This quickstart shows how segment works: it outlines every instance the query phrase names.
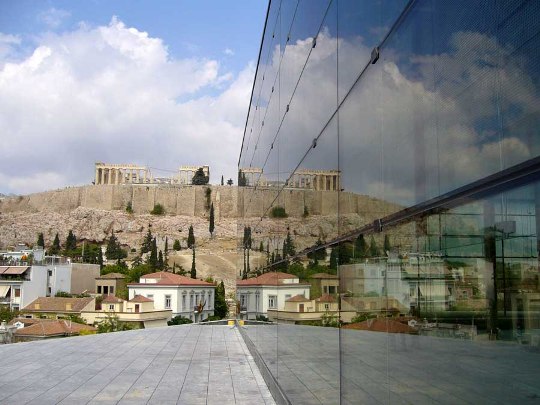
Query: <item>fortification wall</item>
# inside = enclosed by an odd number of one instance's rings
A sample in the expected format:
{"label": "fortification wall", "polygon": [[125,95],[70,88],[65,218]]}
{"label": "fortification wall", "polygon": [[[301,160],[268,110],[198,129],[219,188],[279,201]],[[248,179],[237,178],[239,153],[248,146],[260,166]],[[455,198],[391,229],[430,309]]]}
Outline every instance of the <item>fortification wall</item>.
{"label": "fortification wall", "polygon": [[[103,210],[125,210],[128,204],[131,203],[133,211],[139,214],[149,213],[158,202],[164,207],[166,214],[188,216],[205,217],[209,215],[206,192],[207,187],[211,190],[210,202],[214,204],[216,218],[236,218],[239,212],[247,217],[263,217],[266,207],[277,197],[277,189],[257,189],[222,186],[173,186],[167,185],[151,186],[127,185],[93,185],[69,188],[4,199],[0,203],[0,212],[68,212],[80,207]],[[339,193],[339,205],[337,192],[308,190],[284,190],[278,197],[274,205],[283,206],[290,217],[302,217],[306,208],[309,215],[335,215],[338,211],[342,214],[360,214],[368,212],[374,216],[383,216],[395,211],[400,207],[369,197],[346,192]]]}

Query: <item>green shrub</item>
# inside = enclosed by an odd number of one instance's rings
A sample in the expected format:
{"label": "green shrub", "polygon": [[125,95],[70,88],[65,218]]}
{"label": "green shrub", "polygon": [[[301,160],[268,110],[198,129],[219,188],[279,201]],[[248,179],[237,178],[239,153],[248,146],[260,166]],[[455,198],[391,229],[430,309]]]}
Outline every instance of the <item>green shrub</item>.
{"label": "green shrub", "polygon": [[287,218],[288,216],[286,212],[284,207],[278,206],[276,206],[272,208],[270,216],[273,218]]}
{"label": "green shrub", "polygon": [[190,324],[194,322],[193,321],[180,315],[177,316],[173,318],[169,321],[167,323],[169,326],[186,324]]}
{"label": "green shrub", "polygon": [[130,214],[134,213],[133,212],[132,204],[131,201],[127,203],[126,208],[126,212]]}
{"label": "green shrub", "polygon": [[165,212],[164,208],[161,204],[157,203],[158,204],[155,204],[153,209],[150,213],[153,215],[163,215]]}

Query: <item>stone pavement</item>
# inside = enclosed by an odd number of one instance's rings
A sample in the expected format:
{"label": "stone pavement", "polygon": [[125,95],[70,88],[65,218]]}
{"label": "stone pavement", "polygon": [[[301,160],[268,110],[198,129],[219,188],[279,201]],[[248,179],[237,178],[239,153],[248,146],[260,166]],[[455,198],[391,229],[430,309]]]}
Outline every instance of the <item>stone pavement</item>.
{"label": "stone pavement", "polygon": [[247,334],[288,399],[294,404],[339,404],[343,405],[364,404],[535,404],[540,404],[540,352],[538,348],[509,342],[475,341],[411,335],[280,324],[267,325],[248,325],[242,330]]}
{"label": "stone pavement", "polygon": [[275,403],[238,330],[224,325],[183,325],[171,327],[139,330],[6,345],[0,345],[0,404],[118,404],[260,404],[269,405]]}

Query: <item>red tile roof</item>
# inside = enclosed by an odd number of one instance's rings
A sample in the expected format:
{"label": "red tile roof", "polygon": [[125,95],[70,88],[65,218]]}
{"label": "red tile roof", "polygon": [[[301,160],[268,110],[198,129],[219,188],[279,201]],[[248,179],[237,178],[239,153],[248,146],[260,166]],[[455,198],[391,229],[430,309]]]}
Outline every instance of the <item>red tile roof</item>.
{"label": "red tile roof", "polygon": [[359,323],[355,323],[342,326],[346,329],[351,329],[371,331],[377,332],[398,333],[416,333],[416,330],[406,324],[390,319],[370,319]]}
{"label": "red tile roof", "polygon": [[102,301],[102,303],[120,303],[124,302],[124,300],[113,295],[107,295]]}
{"label": "red tile roof", "polygon": [[147,297],[140,295],[136,295],[128,302],[134,302],[138,303],[147,302],[154,302],[153,300]]}
{"label": "red tile roof", "polygon": [[158,281],[155,283],[131,283],[127,285],[145,286],[160,285],[176,285],[199,286],[204,286],[215,287],[214,284],[184,276],[168,272],[157,272],[155,273],[147,274],[141,277],[141,280],[155,279]]}
{"label": "red tile roof", "polygon": [[59,336],[71,334],[78,334],[82,331],[97,331],[94,327],[65,320],[38,320],[40,321],[30,326],[19,329],[15,331],[15,335],[20,336],[29,336],[42,337]]}
{"label": "red tile roof", "polygon": [[300,295],[296,295],[286,300],[286,302],[310,302],[310,300],[306,298],[302,293],[302,295],[298,294]]}
{"label": "red tile roof", "polygon": [[[22,312],[80,312],[95,299],[91,297],[79,298],[50,297],[49,297],[39,297],[24,308],[23,308]],[[69,304],[71,305],[71,309],[67,309]],[[39,304],[39,308],[36,308],[36,304]]]}
{"label": "red tile roof", "polygon": [[325,294],[315,300],[318,302],[327,303],[333,303],[337,302],[337,300],[335,296],[329,294]]}
{"label": "red tile roof", "polygon": [[297,279],[298,277],[294,275],[286,273],[280,272],[269,272],[257,277],[244,280],[237,280],[237,286],[252,286],[263,285],[267,286],[286,285],[298,286],[299,285],[303,285],[305,284],[291,283],[284,283],[284,280],[293,279]]}

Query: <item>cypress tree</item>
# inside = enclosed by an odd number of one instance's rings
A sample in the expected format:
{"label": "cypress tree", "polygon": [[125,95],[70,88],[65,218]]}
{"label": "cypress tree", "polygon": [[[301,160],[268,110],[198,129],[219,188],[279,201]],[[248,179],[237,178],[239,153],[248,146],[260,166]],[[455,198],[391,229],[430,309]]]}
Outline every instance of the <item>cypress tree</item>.
{"label": "cypress tree", "polygon": [[216,287],[214,307],[214,314],[219,317],[223,318],[227,316],[228,310],[227,304],[225,298],[225,288],[222,280],[221,283]]}
{"label": "cypress tree", "polygon": [[146,235],[141,246],[141,254],[146,253],[151,251],[152,247],[152,243],[153,237],[151,232],[150,227],[149,227]]}
{"label": "cypress tree", "polygon": [[367,256],[368,252],[368,247],[363,234],[360,234],[355,241],[355,252],[354,256],[360,258],[364,258]]}
{"label": "cypress tree", "polygon": [[76,238],[72,230],[70,230],[66,239],[65,248],[66,252],[68,252],[72,251],[76,249]]}
{"label": "cypress tree", "polygon": [[209,231],[212,237],[215,228],[214,219],[214,207],[212,202],[211,204],[209,222]]}
{"label": "cypress tree", "polygon": [[156,269],[156,268],[158,264],[158,260],[157,245],[155,236],[152,240],[150,255],[147,262],[152,268],[152,269]]}
{"label": "cypress tree", "polygon": [[101,246],[98,246],[98,263],[100,266],[100,270],[103,269],[104,265],[103,254]]}
{"label": "cypress tree", "polygon": [[193,227],[194,226],[190,225],[187,242],[188,248],[193,248],[195,244],[195,239]]}
{"label": "cypress tree", "polygon": [[59,237],[57,232],[56,235],[54,239],[52,247],[50,249],[50,253],[53,254],[58,254],[60,251],[60,242]]}
{"label": "cypress tree", "polygon": [[370,257],[376,257],[380,255],[379,252],[379,251],[374,238],[375,237],[371,236],[370,243],[369,251]]}
{"label": "cypress tree", "polygon": [[195,248],[193,248],[192,251],[193,256],[192,259],[192,263],[190,275],[192,279],[196,279],[196,273],[195,256]]}
{"label": "cypress tree", "polygon": [[158,256],[157,268],[160,270],[163,270],[164,268],[164,262],[163,253],[160,249]]}
{"label": "cypress tree", "polygon": [[224,178],[222,174],[221,179],[221,186],[225,185],[224,184]]}
{"label": "cypress tree", "polygon": [[384,241],[384,253],[388,252],[391,250],[390,239],[389,241],[389,236],[385,234]]}
{"label": "cypress tree", "polygon": [[39,233],[38,236],[37,242],[37,246],[39,246],[43,248],[45,247],[44,237],[43,233]]}

